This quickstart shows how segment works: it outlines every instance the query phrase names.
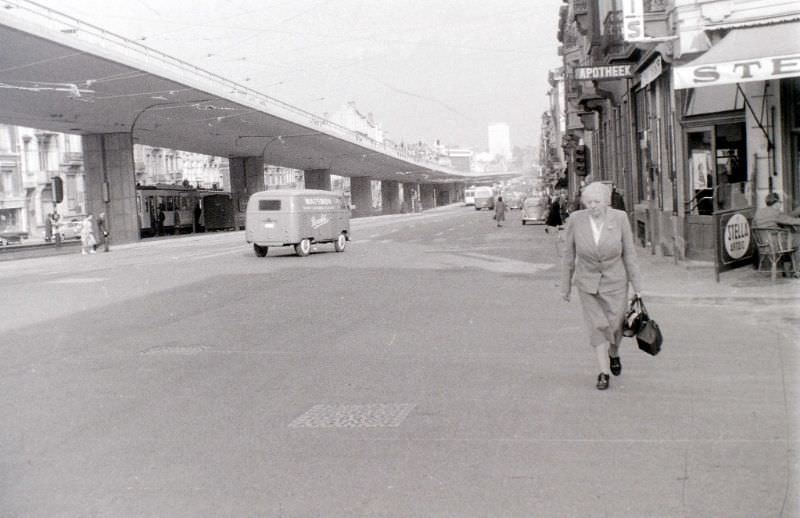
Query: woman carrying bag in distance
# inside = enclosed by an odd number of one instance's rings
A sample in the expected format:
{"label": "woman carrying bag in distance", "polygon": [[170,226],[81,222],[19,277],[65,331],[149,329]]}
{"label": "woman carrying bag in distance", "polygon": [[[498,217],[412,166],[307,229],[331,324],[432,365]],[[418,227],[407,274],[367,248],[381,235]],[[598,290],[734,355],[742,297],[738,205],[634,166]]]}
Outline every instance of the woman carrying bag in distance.
{"label": "woman carrying bag in distance", "polygon": [[609,372],[618,377],[622,368],[618,349],[622,336],[622,324],[628,305],[628,283],[632,284],[636,297],[641,294],[641,281],[631,228],[625,212],[610,208],[611,192],[607,186],[599,182],[593,182],[583,189],[581,200],[586,209],[573,212],[567,221],[561,283],[562,298],[569,302],[573,281],[580,297],[584,320],[588,330],[590,345],[595,349],[600,371],[597,381],[597,389],[604,390],[609,386]]}

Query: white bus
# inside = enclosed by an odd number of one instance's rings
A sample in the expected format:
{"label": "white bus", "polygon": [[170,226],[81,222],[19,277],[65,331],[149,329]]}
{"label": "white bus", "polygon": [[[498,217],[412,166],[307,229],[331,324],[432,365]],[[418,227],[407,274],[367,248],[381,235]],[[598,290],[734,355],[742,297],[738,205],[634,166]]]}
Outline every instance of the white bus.
{"label": "white bus", "polygon": [[465,205],[467,206],[474,205],[475,201],[475,192],[476,186],[471,186],[465,190],[464,197]]}

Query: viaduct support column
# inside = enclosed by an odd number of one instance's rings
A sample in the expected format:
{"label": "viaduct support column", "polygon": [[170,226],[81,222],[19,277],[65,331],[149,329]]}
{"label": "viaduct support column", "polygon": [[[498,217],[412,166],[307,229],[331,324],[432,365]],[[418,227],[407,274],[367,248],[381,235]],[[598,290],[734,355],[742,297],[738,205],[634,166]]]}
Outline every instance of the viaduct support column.
{"label": "viaduct support column", "polygon": [[82,135],[82,144],[86,184],[85,188],[87,213],[93,214],[96,220],[101,212],[105,213],[106,226],[112,243],[118,244],[138,241],[140,237],[138,218],[136,207],[136,197],[132,134],[126,132]]}
{"label": "viaduct support column", "polygon": [[447,205],[455,201],[455,193],[453,184],[439,184],[437,187],[436,201],[436,205],[439,206]]}
{"label": "viaduct support column", "polygon": [[403,183],[403,207],[405,212],[418,212],[421,210],[420,201],[420,194],[419,184],[415,183]]}
{"label": "viaduct support column", "polygon": [[308,170],[304,172],[305,186],[306,189],[317,189],[331,191],[331,184],[330,171],[326,169],[317,169],[315,170]]}
{"label": "viaduct support column", "polygon": [[382,214],[395,214],[400,212],[399,187],[399,182],[392,180],[382,180],[381,183],[382,209]]}
{"label": "viaduct support column", "polygon": [[371,177],[351,177],[350,181],[351,197],[351,202],[353,206],[352,217],[362,217],[371,215],[373,202],[372,196]]}
{"label": "viaduct support column", "polygon": [[436,188],[435,184],[420,184],[420,189],[422,209],[425,210],[431,209],[436,207]]}
{"label": "viaduct support column", "polygon": [[245,224],[245,218],[247,202],[251,194],[261,191],[265,189],[264,172],[264,162],[263,157],[233,157],[229,158],[230,182],[233,202],[234,220],[236,228],[243,229]]}

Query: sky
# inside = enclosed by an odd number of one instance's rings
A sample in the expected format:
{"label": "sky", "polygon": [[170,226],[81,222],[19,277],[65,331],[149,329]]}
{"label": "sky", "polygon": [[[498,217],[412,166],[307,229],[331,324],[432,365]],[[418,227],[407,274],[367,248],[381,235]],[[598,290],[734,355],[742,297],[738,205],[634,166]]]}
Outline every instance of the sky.
{"label": "sky", "polygon": [[444,145],[484,149],[488,147],[487,126],[502,121],[510,125],[512,146],[538,145],[540,116],[548,108],[548,71],[560,66],[556,34],[561,0],[89,0],[38,0],[38,3],[129,38],[316,114],[334,113],[351,100],[362,114],[371,113],[392,141],[433,143],[438,138]]}

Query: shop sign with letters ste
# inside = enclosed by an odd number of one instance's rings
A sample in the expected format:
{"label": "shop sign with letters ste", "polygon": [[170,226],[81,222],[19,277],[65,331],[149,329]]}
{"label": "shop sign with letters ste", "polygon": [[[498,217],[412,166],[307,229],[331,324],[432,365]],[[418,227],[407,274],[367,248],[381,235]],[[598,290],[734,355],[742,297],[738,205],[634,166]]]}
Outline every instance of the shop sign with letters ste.
{"label": "shop sign with letters ste", "polygon": [[754,81],[761,81],[800,76],[800,54],[749,59],[716,64],[690,65],[674,68],[675,89],[679,89]]}

